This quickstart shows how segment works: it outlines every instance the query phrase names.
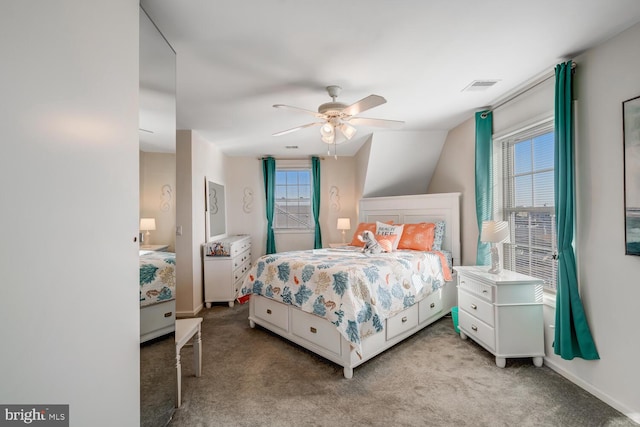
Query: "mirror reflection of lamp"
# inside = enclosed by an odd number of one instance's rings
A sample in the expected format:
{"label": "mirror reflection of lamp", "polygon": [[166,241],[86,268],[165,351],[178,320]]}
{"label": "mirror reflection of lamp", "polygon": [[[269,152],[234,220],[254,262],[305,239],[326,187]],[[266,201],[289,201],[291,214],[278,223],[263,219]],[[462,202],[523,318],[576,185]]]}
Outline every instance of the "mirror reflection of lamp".
{"label": "mirror reflection of lamp", "polygon": [[499,255],[498,250],[496,245],[500,243],[510,243],[510,238],[509,223],[506,221],[482,221],[481,240],[483,242],[491,243],[491,267],[488,272],[492,274],[499,274],[501,270]]}
{"label": "mirror reflection of lamp", "polygon": [[156,225],[155,218],[141,218],[140,221],[140,230],[145,232],[142,239],[141,238],[141,243],[146,242],[146,245],[150,243],[149,237],[150,239],[150,231],[152,230],[156,230]]}
{"label": "mirror reflection of lamp", "polygon": [[350,225],[350,218],[338,218],[337,223],[337,230],[341,230],[342,236],[342,243],[346,245],[345,236],[346,230],[350,230],[351,226]]}

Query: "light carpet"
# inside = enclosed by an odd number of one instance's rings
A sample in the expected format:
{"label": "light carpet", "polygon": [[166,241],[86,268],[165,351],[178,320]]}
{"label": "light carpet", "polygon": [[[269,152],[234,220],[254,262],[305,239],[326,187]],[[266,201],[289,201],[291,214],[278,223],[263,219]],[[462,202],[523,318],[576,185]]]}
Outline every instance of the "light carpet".
{"label": "light carpet", "polygon": [[248,305],[218,306],[203,310],[203,376],[195,378],[192,364],[193,347],[185,347],[182,352],[183,370],[183,404],[175,412],[170,427],[225,426],[581,426],[637,426],[630,419],[545,366],[536,369],[530,359],[508,359],[504,370],[496,367],[493,356],[471,340],[461,340],[455,332],[450,318],[444,318],[357,368],[351,380],[344,379],[342,368],[259,327],[251,329],[248,323]]}

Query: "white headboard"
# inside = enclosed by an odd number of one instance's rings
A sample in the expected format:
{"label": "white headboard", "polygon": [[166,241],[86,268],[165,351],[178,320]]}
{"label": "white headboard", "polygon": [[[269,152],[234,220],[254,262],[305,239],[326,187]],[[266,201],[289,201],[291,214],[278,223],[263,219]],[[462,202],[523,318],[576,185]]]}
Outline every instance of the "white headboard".
{"label": "white headboard", "polygon": [[446,224],[442,248],[452,252],[454,265],[459,265],[461,260],[460,231],[460,201],[461,193],[435,193],[437,194],[414,195],[386,197],[364,198],[359,201],[359,222],[373,222],[378,221],[385,222],[391,220],[396,224],[445,221]]}

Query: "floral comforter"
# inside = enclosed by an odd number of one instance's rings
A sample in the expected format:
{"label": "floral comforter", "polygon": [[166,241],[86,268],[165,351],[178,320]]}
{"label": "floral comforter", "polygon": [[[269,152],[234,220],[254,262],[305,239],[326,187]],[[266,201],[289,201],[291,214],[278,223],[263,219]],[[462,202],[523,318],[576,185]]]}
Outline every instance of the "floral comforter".
{"label": "floral comforter", "polygon": [[140,251],[140,305],[141,307],[165,301],[171,300],[175,298],[175,254],[168,252]]}
{"label": "floral comforter", "polygon": [[333,323],[344,337],[360,351],[362,338],[383,331],[384,320],[409,307],[443,286],[446,280],[450,280],[450,274],[446,275],[442,267],[442,257],[440,253],[403,250],[375,255],[365,254],[356,249],[322,249],[318,250],[277,253],[261,257],[248,273],[240,291],[240,295],[258,294],[280,302],[298,307],[303,311],[323,317]]}

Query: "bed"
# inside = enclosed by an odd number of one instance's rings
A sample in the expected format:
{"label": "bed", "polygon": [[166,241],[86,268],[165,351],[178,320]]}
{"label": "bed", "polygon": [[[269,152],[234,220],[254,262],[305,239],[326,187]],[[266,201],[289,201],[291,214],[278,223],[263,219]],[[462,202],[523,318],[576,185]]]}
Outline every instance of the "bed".
{"label": "bed", "polygon": [[140,342],[142,343],[175,331],[175,253],[165,252],[140,250]]}
{"label": "bed", "polygon": [[457,301],[456,278],[447,264],[458,265],[460,258],[460,224],[459,215],[460,193],[371,198],[362,199],[359,204],[359,222],[364,223],[415,224],[444,222],[441,251],[398,250],[377,255],[363,254],[360,249],[351,247],[282,253],[262,256],[249,272],[240,291],[240,301],[249,300],[249,323],[252,328],[259,325],[343,367],[344,378],[352,378],[354,368],[410,336],[449,313]]}

